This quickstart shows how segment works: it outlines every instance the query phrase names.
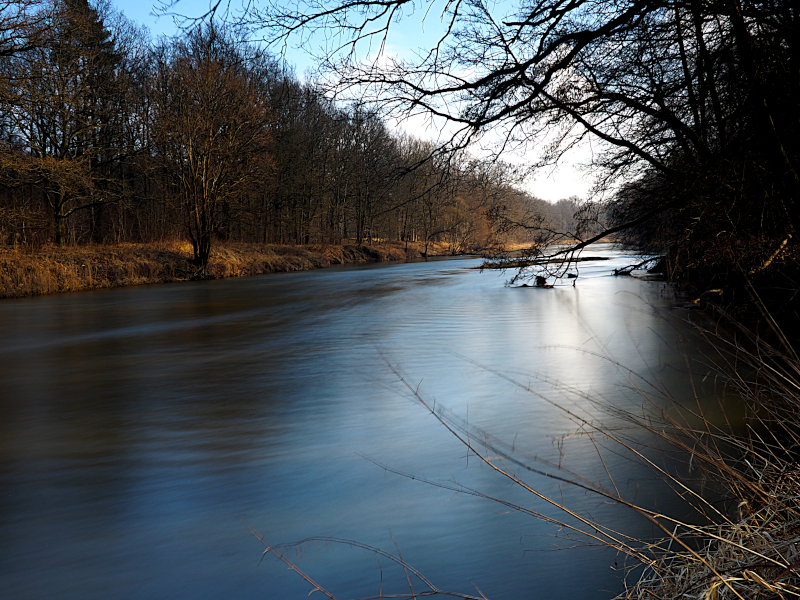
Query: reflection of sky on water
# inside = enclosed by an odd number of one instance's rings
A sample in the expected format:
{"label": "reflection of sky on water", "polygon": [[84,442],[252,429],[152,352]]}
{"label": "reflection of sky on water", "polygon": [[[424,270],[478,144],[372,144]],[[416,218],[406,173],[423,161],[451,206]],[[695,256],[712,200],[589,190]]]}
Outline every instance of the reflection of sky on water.
{"label": "reflection of sky on water", "polygon": [[[309,588],[271,559],[256,567],[260,548],[237,517],[246,518],[273,543],[323,535],[347,537],[391,549],[390,529],[405,556],[441,586],[468,592],[472,580],[490,597],[609,597],[596,589],[614,589],[613,554],[597,550],[545,551],[571,543],[553,538],[554,529],[497,505],[384,472],[358,453],[419,477],[457,481],[554,515],[558,513],[515,489],[473,458],[408,396],[378,355],[379,348],[425,396],[526,454],[564,465],[587,477],[604,480],[594,447],[581,435],[567,440],[561,456],[557,439],[577,428],[562,411],[492,373],[496,370],[589,417],[604,418],[602,410],[567,392],[569,388],[635,407],[642,403],[613,361],[642,373],[648,369],[680,392],[682,360],[662,342],[676,340],[679,331],[658,313],[668,307],[661,285],[605,276],[620,259],[583,265],[580,283],[548,290],[504,287],[505,274],[473,271],[474,259],[339,269],[237,280],[147,287],[4,302],[0,307],[4,346],[0,356],[0,585],[12,599],[39,595],[56,598],[295,597]],[[358,550],[313,545],[302,552],[301,565],[344,597],[376,593],[380,570],[373,556]],[[627,514],[580,491],[528,474],[530,483],[581,510],[645,533]],[[605,459],[621,486],[640,499],[656,493],[643,470],[609,451]]]}

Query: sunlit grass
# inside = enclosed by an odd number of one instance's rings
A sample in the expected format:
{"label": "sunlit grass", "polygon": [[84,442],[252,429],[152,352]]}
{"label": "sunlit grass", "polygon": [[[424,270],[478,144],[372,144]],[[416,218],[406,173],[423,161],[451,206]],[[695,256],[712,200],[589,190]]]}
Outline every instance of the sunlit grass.
{"label": "sunlit grass", "polygon": [[[278,272],[304,271],[339,264],[401,260],[420,257],[421,243],[394,243],[359,246],[355,244],[294,246],[245,243],[217,243],[212,249],[208,266],[201,272],[190,263],[193,255],[191,243],[184,241],[164,241],[144,244],[49,246],[34,248],[19,247],[0,250],[0,298],[31,296],[124,286],[183,281],[201,277],[211,279],[248,276]],[[446,254],[446,244],[430,244],[429,254]]]}

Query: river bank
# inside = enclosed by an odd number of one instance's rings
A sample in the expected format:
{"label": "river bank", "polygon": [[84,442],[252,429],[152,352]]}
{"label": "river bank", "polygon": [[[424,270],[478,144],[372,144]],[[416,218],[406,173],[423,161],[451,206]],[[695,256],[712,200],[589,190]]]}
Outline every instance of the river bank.
{"label": "river bank", "polygon": [[[190,243],[174,241],[145,244],[94,245],[0,249],[0,298],[12,298],[136,285],[184,281],[200,278],[197,267],[191,264],[192,250]],[[212,251],[211,258],[202,278],[216,279],[308,270],[334,265],[407,260],[422,256],[423,243],[394,243],[363,245],[354,244],[293,246],[235,243],[218,243]],[[428,256],[448,255],[447,245],[428,243]]]}

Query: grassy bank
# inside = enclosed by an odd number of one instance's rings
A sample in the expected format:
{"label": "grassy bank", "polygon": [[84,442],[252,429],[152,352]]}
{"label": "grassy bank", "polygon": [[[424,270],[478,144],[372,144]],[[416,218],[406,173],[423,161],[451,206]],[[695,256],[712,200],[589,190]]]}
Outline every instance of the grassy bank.
{"label": "grassy bank", "polygon": [[[217,244],[212,253],[208,267],[203,274],[190,261],[192,257],[191,245],[186,242],[163,242],[150,244],[93,245],[80,246],[0,249],[0,299],[135,285],[183,281],[199,278],[224,278],[306,270],[341,264],[405,260],[420,257],[422,244],[393,243],[370,245],[343,244],[334,245],[287,246],[235,243]],[[446,245],[429,244],[428,255],[447,255]]]}

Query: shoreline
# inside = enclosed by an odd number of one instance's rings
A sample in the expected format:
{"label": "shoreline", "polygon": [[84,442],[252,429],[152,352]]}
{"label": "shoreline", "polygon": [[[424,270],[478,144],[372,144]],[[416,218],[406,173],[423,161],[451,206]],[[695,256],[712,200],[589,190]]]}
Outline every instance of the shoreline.
{"label": "shoreline", "polygon": [[[188,242],[175,241],[150,243],[105,245],[46,246],[34,249],[22,248],[0,249],[0,299],[29,297],[69,292],[97,290],[118,287],[207,279],[237,278],[273,273],[303,271],[338,265],[404,261],[422,257],[423,243],[388,242],[368,245],[352,243],[296,246],[247,243],[217,243],[212,250],[207,269],[202,273],[191,263],[192,249]],[[454,256],[444,243],[428,243],[428,256]]]}

